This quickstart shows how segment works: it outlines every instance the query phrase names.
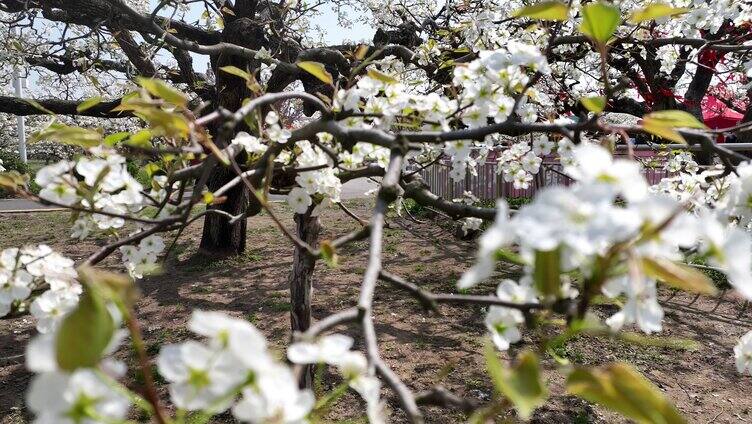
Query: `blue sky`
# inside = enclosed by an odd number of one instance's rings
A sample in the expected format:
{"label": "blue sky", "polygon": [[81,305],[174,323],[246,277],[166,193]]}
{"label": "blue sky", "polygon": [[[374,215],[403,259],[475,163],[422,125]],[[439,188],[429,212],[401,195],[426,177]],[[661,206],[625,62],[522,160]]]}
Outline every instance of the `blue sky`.
{"label": "blue sky", "polygon": [[[325,35],[324,39],[325,43],[331,45],[342,44],[343,41],[350,40],[355,42],[364,40],[370,41],[375,31],[373,27],[367,25],[360,22],[354,22],[352,28],[345,28],[339,25],[336,13],[329,5],[325,5],[322,10],[323,14],[316,18],[314,23],[325,29]],[[209,57],[205,55],[192,54],[194,61],[194,69],[198,72],[206,72],[209,61]],[[197,21],[203,12],[203,8],[194,6],[185,19],[186,21],[193,22]],[[36,85],[38,78],[37,73],[32,70],[28,75],[28,80],[27,85],[32,89]],[[351,11],[350,16],[351,20],[358,16]],[[151,0],[152,6],[157,4],[159,0]],[[38,25],[43,25],[40,19]],[[168,54],[164,52],[160,54]]]}
{"label": "blue sky", "polygon": [[[370,42],[376,29],[361,22],[353,22],[352,28],[345,28],[339,25],[336,13],[330,5],[324,5],[322,9],[322,15],[318,16],[313,23],[319,26],[325,30],[324,40],[326,44],[331,45],[342,44],[344,40],[357,41],[365,40]],[[194,66],[197,72],[205,72],[208,64],[209,56],[201,55],[193,55],[194,59]],[[201,7],[193,7],[185,19],[190,22],[198,21],[204,9]],[[348,10],[351,21],[358,16],[352,10]],[[159,0],[151,0],[153,7],[157,4]]]}

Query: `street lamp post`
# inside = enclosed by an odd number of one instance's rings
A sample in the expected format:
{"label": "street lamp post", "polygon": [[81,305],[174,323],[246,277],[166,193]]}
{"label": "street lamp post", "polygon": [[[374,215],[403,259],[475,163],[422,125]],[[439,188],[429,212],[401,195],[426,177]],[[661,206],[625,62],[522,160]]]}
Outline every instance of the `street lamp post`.
{"label": "street lamp post", "polygon": [[[24,116],[17,116],[18,151],[19,156],[23,163],[27,163],[26,139],[25,130],[25,120]],[[20,99],[23,98],[23,92],[26,84],[25,79],[22,75],[17,65],[14,65],[12,75],[15,92],[16,97]],[[15,35],[15,31],[12,30],[11,35]]]}

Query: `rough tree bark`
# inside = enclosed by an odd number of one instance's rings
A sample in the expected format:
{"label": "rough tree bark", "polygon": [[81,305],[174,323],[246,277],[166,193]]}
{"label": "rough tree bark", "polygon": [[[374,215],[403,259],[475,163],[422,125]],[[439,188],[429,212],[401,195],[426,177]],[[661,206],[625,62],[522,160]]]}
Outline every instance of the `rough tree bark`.
{"label": "rough tree bark", "polygon": [[[245,250],[247,221],[244,217],[229,225],[228,218],[216,214],[206,214],[200,248],[207,253],[218,256],[240,254]],[[242,79],[220,70],[223,66],[235,66],[253,73],[258,66],[258,62],[227,54],[221,55],[211,62],[216,76],[217,105],[234,112],[241,106],[243,99],[250,97],[251,93]],[[222,34],[223,41],[254,49],[259,48],[264,32],[253,19],[241,16],[228,21]],[[258,204],[249,211],[249,201],[250,193],[244,185],[238,185],[227,193],[225,202],[215,207],[235,216],[243,214],[252,215],[260,209]],[[235,175],[231,168],[218,165],[212,172],[207,183],[208,190],[213,191],[230,181]],[[216,139],[218,147],[225,147],[229,141]],[[242,124],[237,127],[238,131],[248,129]]]}
{"label": "rough tree bark", "polygon": [[[307,330],[311,324],[311,292],[313,273],[317,259],[311,256],[303,249],[296,247],[293,254],[293,263],[289,278],[291,313],[291,328],[293,332]],[[318,216],[311,216],[313,206],[304,214],[296,214],[294,218],[298,237],[313,247],[316,246],[321,227]],[[301,388],[311,388],[313,383],[314,367],[306,366],[299,382]]]}

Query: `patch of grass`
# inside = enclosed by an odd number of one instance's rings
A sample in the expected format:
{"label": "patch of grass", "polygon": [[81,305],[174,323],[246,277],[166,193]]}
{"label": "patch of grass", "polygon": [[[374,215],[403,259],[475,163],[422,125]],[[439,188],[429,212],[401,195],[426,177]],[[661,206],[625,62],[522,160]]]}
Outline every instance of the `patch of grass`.
{"label": "patch of grass", "polygon": [[249,262],[257,262],[263,259],[262,255],[257,250],[246,250],[243,254],[224,258],[214,258],[199,254],[189,260],[189,263],[185,265],[183,269],[187,272],[204,271],[220,269],[227,269],[240,266]]}
{"label": "patch of grass", "polygon": [[425,271],[425,265],[423,264],[416,264],[413,269],[416,273],[421,273]]}
{"label": "patch of grass", "polygon": [[468,390],[478,390],[483,391],[487,390],[489,386],[488,386],[486,382],[480,379],[476,378],[467,378],[465,381],[465,385]]}
{"label": "patch of grass", "polygon": [[0,246],[6,247],[40,243],[48,243],[59,240],[67,240],[70,235],[70,212],[43,212],[18,214],[0,215],[0,234],[2,234],[2,241],[0,241]]}
{"label": "patch of grass", "polygon": [[[528,197],[514,197],[505,199],[511,209],[516,209],[524,205],[528,204],[532,202],[532,198]],[[475,203],[475,206],[490,208],[496,207],[495,206],[496,199],[483,199]]]}
{"label": "patch of grass", "polygon": [[212,289],[207,286],[207,285],[198,283],[191,286],[191,292],[194,293],[207,294],[212,292]]}
{"label": "patch of grass", "polygon": [[704,258],[695,258],[689,262],[691,265],[697,265],[697,268],[713,281],[715,286],[720,289],[727,289],[731,287],[725,274],[709,266]]}
{"label": "patch of grass", "polygon": [[570,342],[579,338],[575,337],[569,341],[561,344],[552,346],[551,349],[552,353],[559,357],[568,359],[574,363],[580,364],[585,362],[585,358],[582,352],[575,346]]}
{"label": "patch of grass", "polygon": [[289,312],[291,308],[290,302],[284,301],[271,301],[264,304],[264,308],[272,312]]}

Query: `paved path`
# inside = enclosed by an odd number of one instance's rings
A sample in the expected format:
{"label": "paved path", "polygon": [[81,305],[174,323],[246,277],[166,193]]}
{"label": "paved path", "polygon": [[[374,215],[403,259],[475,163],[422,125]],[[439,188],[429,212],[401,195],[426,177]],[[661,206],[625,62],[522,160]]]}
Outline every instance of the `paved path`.
{"label": "paved path", "polygon": [[[35,202],[24,199],[0,199],[0,213],[8,213],[32,211],[46,211],[63,210],[53,206],[41,205]],[[377,184],[366,178],[360,178],[349,181],[343,185],[341,197],[343,200],[360,198],[365,197],[365,193],[377,187]],[[285,200],[285,196],[277,195],[270,195],[271,200]]]}
{"label": "paved path", "polygon": [[24,212],[27,211],[43,211],[47,210],[50,211],[61,210],[63,209],[53,206],[42,205],[36,202],[24,199],[0,199],[0,213]]}

